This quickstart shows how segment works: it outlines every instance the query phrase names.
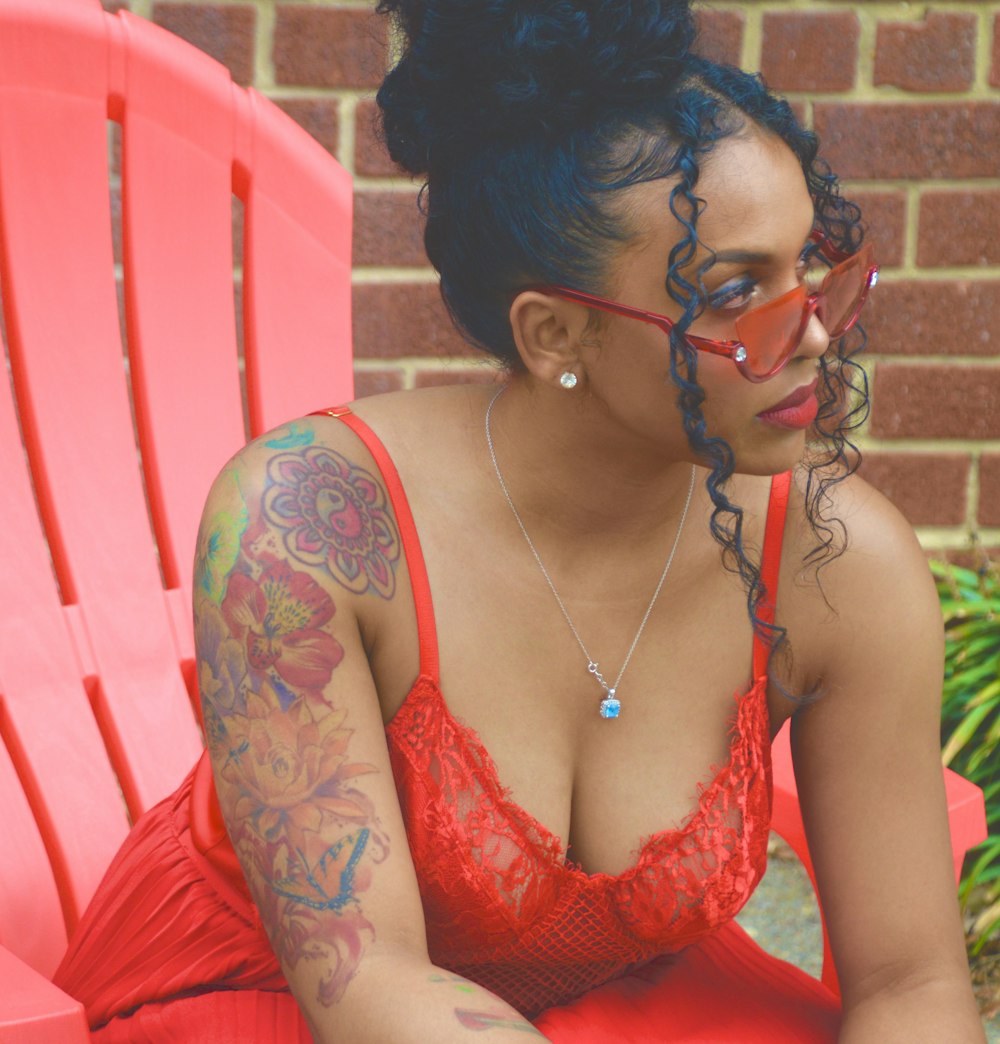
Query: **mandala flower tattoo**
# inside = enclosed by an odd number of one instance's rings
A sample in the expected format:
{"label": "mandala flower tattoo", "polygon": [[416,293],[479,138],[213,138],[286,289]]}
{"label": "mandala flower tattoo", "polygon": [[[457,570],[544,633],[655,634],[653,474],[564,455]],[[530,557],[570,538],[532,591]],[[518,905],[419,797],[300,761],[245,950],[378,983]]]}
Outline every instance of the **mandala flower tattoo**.
{"label": "mandala flower tattoo", "polygon": [[271,485],[264,497],[263,510],[268,521],[283,531],[286,550],[298,561],[326,568],[334,578],[354,593],[363,593],[371,589],[387,599],[394,593],[394,568],[401,552],[397,528],[388,511],[384,491],[369,473],[355,466],[334,451],[314,446],[298,453],[280,453],[270,461],[268,472]]}

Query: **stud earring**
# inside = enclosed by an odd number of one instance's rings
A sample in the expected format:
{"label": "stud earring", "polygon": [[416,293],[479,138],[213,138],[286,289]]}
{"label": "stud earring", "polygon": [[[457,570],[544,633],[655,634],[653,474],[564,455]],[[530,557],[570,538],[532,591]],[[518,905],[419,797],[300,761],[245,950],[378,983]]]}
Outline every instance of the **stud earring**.
{"label": "stud earring", "polygon": [[559,380],[561,387],[567,390],[571,390],[576,387],[578,380],[577,376],[571,371],[565,371],[560,375]]}

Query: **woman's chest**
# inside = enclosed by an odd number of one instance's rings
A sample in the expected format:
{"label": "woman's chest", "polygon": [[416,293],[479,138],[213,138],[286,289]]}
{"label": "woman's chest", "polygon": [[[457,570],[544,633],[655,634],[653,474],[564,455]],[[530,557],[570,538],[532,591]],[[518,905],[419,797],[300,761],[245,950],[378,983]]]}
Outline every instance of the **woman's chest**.
{"label": "woman's chest", "polygon": [[[498,785],[587,870],[618,874],[633,862],[642,839],[682,824],[692,813],[701,791],[730,759],[739,695],[750,686],[752,637],[741,592],[727,575],[708,577],[691,568],[678,570],[674,587],[662,591],[642,625],[658,576],[624,578],[621,592],[606,583],[600,597],[587,597],[586,585],[571,585],[563,601],[569,620],[541,574],[466,546],[457,538],[438,544],[432,537],[424,542],[431,580],[442,699],[450,715],[473,730],[490,759]],[[618,719],[603,719],[598,712],[605,690],[587,666],[594,661],[622,704]],[[415,665],[402,658],[385,670],[403,694],[416,674]],[[758,704],[766,729],[767,701]]]}

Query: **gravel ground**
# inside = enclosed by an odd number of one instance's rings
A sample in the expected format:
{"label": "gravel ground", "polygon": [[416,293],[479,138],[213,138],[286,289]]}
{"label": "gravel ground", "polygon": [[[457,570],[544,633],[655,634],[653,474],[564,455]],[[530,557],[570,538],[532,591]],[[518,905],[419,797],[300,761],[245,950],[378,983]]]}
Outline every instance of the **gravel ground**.
{"label": "gravel ground", "polygon": [[[817,905],[811,885],[803,868],[782,842],[772,835],[772,849],[767,874],[749,902],[737,918],[742,927],[767,951],[800,967],[815,977],[820,975],[822,959],[822,936]],[[1000,1044],[1000,1014],[984,1023],[989,1044]]]}

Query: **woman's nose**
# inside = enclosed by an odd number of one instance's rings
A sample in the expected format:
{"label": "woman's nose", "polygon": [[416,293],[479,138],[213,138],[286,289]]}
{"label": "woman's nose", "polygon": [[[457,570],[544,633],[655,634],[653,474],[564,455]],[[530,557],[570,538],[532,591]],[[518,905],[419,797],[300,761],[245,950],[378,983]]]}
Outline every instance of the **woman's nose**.
{"label": "woman's nose", "polygon": [[818,358],[824,355],[829,348],[831,337],[816,313],[813,309],[804,332],[795,353],[796,355],[811,358]]}

